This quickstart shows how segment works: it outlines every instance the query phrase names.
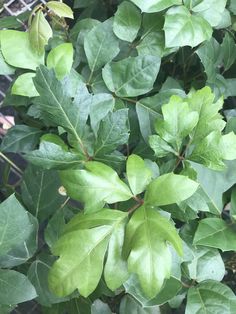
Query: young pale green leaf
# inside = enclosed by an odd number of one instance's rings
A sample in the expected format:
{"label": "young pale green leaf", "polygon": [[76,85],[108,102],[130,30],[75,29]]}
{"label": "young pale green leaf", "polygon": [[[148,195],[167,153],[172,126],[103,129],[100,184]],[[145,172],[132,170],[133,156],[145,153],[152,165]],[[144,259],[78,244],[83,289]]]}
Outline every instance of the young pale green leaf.
{"label": "young pale green leaf", "polygon": [[220,249],[223,251],[232,251],[236,250],[236,234],[235,230],[231,226],[221,219],[217,218],[206,218],[201,220],[198,227],[194,237],[194,245],[202,245]]}
{"label": "young pale green leaf", "polygon": [[182,1],[180,0],[151,0],[147,1],[139,0],[130,0],[140,8],[142,12],[150,13],[157,12],[164,10],[169,7],[174,5],[178,5],[182,4]]}
{"label": "young pale green leaf", "polygon": [[73,47],[71,43],[63,43],[56,47],[51,50],[48,55],[47,60],[47,66],[50,70],[52,67],[55,71],[56,75],[59,80],[63,78],[64,78],[64,76],[70,73],[72,67],[73,61]]}
{"label": "young pale green leaf", "polygon": [[56,1],[50,1],[46,3],[46,6],[52,11],[59,17],[69,18],[74,19],[73,12],[69,6],[64,3]]}
{"label": "young pale green leaf", "polygon": [[[56,210],[62,205],[65,200],[65,197],[63,197],[59,194],[58,190],[60,186],[58,175],[55,171],[44,171],[34,166],[28,166],[23,175],[23,180],[21,185],[22,197],[23,201],[27,207],[28,210],[41,221],[46,219]],[[31,179],[34,178],[34,180]],[[50,193],[47,192],[50,191]]]}
{"label": "young pale green leaf", "polygon": [[179,175],[173,173],[169,173],[161,176],[151,182],[147,188],[145,196],[145,202],[150,205],[161,206],[180,202],[188,198],[195,193],[199,185],[198,183],[192,180],[185,176]]}
{"label": "young pale green leaf", "polygon": [[159,157],[159,158],[167,156],[169,153],[176,154],[174,155],[178,154],[168,143],[159,136],[157,135],[153,135],[149,137],[149,144],[151,148],[152,148],[155,153],[155,156]]}
{"label": "young pale green leaf", "polygon": [[128,158],[126,166],[127,177],[131,190],[135,196],[136,195],[142,193],[150,182],[152,178],[152,174],[151,170],[147,167],[143,159],[140,157],[134,154],[133,154],[128,157]]}
{"label": "young pale green leaf", "polygon": [[114,18],[113,29],[114,32],[117,37],[125,41],[132,42],[136,37],[138,33],[139,29],[141,25],[141,14],[139,10],[131,3],[126,1],[123,1],[119,6]]}
{"label": "young pale green leaf", "polygon": [[2,30],[0,33],[1,50],[5,60],[8,64],[19,68],[35,70],[40,64],[44,64],[44,54],[39,55],[31,49],[29,38],[29,33],[25,32],[10,30]]}
{"label": "young pale green leaf", "polygon": [[87,155],[82,138],[87,119],[89,114],[90,106],[92,99],[84,83],[79,84],[77,88],[77,92],[73,101],[69,95],[62,82],[58,81],[53,70],[49,70],[42,65],[37,71],[34,83],[39,94],[40,110],[45,120],[62,127],[71,134],[83,154]]}
{"label": "young pale green leaf", "polygon": [[44,48],[48,41],[53,35],[53,33],[51,27],[44,16],[43,12],[40,10],[38,11],[37,11],[30,26],[29,31],[29,38],[30,44],[33,50],[34,51],[39,55],[44,55]]}
{"label": "young pale green leaf", "polygon": [[83,156],[77,153],[71,152],[67,149],[66,151],[62,146],[56,144],[49,141],[42,141],[38,150],[32,151],[26,154],[25,158],[33,164],[42,168],[47,169],[56,169],[61,170],[69,168],[74,166],[78,166],[82,165],[83,161]]}
{"label": "young pale green leaf", "polygon": [[39,96],[39,95],[35,87],[33,81],[34,76],[35,78],[35,73],[26,73],[17,77],[17,78],[12,87],[11,92],[13,95],[17,95],[29,97],[35,97]]}
{"label": "young pale green leaf", "polygon": [[193,3],[188,0],[185,0],[184,3],[191,11],[204,18],[210,25],[214,27],[218,25],[221,21],[225,8],[227,0],[202,0],[194,2]]}
{"label": "young pale green leaf", "polygon": [[136,210],[136,211],[129,222],[127,228],[125,241],[128,258],[128,266],[129,272],[137,274],[142,289],[145,295],[150,298],[155,297],[160,290],[164,282],[164,280],[170,276],[171,266],[171,254],[167,245],[166,241],[173,245],[179,254],[182,254],[182,243],[174,226],[165,218],[159,214],[157,210],[150,208],[146,208],[143,206]]}
{"label": "young pale green leaf", "polygon": [[211,38],[212,34],[212,28],[208,22],[202,17],[198,15],[191,14],[189,10],[184,6],[176,6],[169,9],[166,14],[165,22],[164,26],[166,47],[170,48],[175,47],[181,46],[179,47],[188,46],[194,47],[202,42]]}
{"label": "young pale green leaf", "polygon": [[28,125],[15,125],[7,131],[7,133],[3,138],[0,148],[1,151],[6,152],[12,152],[16,153],[25,152],[23,153],[28,152],[34,149],[38,143],[39,141],[40,136],[42,135],[42,131],[39,129],[27,126]]}
{"label": "young pale green leaf", "polygon": [[0,247],[0,255],[5,255],[11,250],[18,247],[28,241],[28,240],[38,227],[37,221],[33,223],[31,216],[17,200],[14,195],[12,195],[0,204],[0,240],[1,238]]}
{"label": "young pale green leaf", "polygon": [[158,74],[160,66],[160,58],[152,56],[139,56],[137,57],[130,57],[117,62],[113,62],[106,65],[103,69],[102,73],[103,79],[106,85],[110,91],[114,92],[117,96],[124,97],[133,97],[141,95],[149,92],[152,88]]}
{"label": "young pale green leaf", "polygon": [[49,287],[56,295],[61,297],[69,295],[76,289],[78,289],[80,294],[85,297],[91,294],[95,289],[98,284],[102,274],[104,257],[112,231],[112,226],[102,226],[87,230],[79,230],[68,233],[61,237],[52,249],[53,254],[60,257],[53,265],[49,273]]}
{"label": "young pale green leaf", "polygon": [[132,197],[132,194],[127,185],[120,180],[116,172],[111,168],[102,163],[93,161],[95,162],[88,162],[85,164],[86,170],[66,170],[61,172],[60,175],[62,183],[66,190],[68,195],[75,199],[83,202],[87,211],[95,211],[101,208],[106,202],[110,204],[122,201],[126,201]]}
{"label": "young pale green leaf", "polygon": [[1,49],[0,50],[0,75],[13,75],[15,73],[15,69],[8,64],[7,63],[4,58],[2,54]]}
{"label": "young pale green leaf", "polygon": [[16,304],[28,301],[33,299],[38,296],[37,295],[37,294],[34,287],[26,276],[16,271],[12,270],[2,270],[4,269],[0,270],[0,283],[1,281],[0,290],[0,304],[3,305],[9,305]]}
{"label": "young pale green leaf", "polygon": [[230,288],[223,284],[219,282],[211,280],[209,280],[201,283],[196,286],[189,289],[187,297],[187,304],[185,314],[202,313],[220,313],[231,314],[236,311],[236,298],[233,292]]}
{"label": "young pale green leaf", "polygon": [[112,29],[113,25],[113,20],[108,20],[94,27],[89,33],[85,35],[84,44],[84,48],[86,56],[87,57],[89,66],[92,73],[99,69],[107,63],[111,61],[119,52],[119,41],[115,36]]}
{"label": "young pale green leaf", "polygon": [[164,121],[158,120],[157,121],[155,128],[160,137],[167,142],[173,145],[177,151],[179,151],[183,140],[194,128],[197,125],[199,117],[198,112],[190,111],[188,103],[178,96],[172,96],[169,103],[162,106],[163,120]]}
{"label": "young pale green leaf", "polygon": [[126,144],[129,139],[129,132],[130,132],[128,116],[128,109],[121,109],[114,112],[110,113],[101,121],[94,149],[94,157],[103,159],[105,155],[106,155],[112,152],[120,145]]}

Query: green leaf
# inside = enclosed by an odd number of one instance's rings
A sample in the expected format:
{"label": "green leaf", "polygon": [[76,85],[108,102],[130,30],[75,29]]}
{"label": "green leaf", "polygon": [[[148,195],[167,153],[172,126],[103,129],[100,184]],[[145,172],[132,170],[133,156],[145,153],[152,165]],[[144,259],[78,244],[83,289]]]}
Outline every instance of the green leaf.
{"label": "green leaf", "polygon": [[6,62],[2,54],[1,49],[0,50],[0,75],[11,75],[15,73],[15,69],[6,63]]}
{"label": "green leaf", "polygon": [[112,20],[108,20],[96,26],[85,36],[84,43],[84,47],[86,56],[88,60],[88,63],[92,73],[102,67],[107,63],[111,61],[119,52],[119,41],[115,36],[112,29],[113,22]]}
{"label": "green leaf", "polygon": [[147,297],[152,298],[159,292],[166,278],[169,278],[171,269],[171,254],[166,243],[166,241],[170,242],[175,248],[179,254],[182,254],[182,244],[177,232],[173,225],[165,218],[159,214],[157,210],[150,208],[147,209],[143,206],[136,210],[128,224],[125,239],[128,252],[128,268],[131,273],[136,273],[139,279],[143,292]]}
{"label": "green leaf", "polygon": [[27,274],[28,278],[33,285],[34,285],[36,292],[38,296],[36,299],[38,303],[44,306],[50,306],[53,304],[63,302],[67,300],[69,298],[59,298],[49,291],[48,282],[48,274],[54,261],[54,258],[50,256],[44,255],[46,256],[41,256],[38,258],[31,264]]}
{"label": "green leaf", "polygon": [[37,295],[35,289],[26,276],[20,273],[13,270],[0,270],[0,279],[1,283],[0,288],[0,304],[3,305],[7,305],[16,304],[28,301],[34,299]]}
{"label": "green leaf", "polygon": [[198,227],[194,237],[194,245],[202,245],[220,249],[224,251],[236,250],[236,236],[235,238],[236,233],[232,226],[231,226],[221,219],[219,218],[206,218],[201,220]]}
{"label": "green leaf", "polygon": [[1,217],[0,222],[1,220],[0,229],[0,236],[1,240],[0,245],[0,256],[6,255],[10,251],[24,244],[31,236],[37,228],[37,222],[32,224],[31,216],[17,200],[14,195],[12,195],[0,204],[0,213]]}
{"label": "green leaf", "polygon": [[225,268],[224,263],[220,254],[218,250],[209,248],[199,247],[195,247],[197,248],[192,248],[193,258],[191,261],[187,263],[187,267],[190,278],[199,282],[210,279],[218,281],[222,280],[225,274]]}
{"label": "green leaf", "polygon": [[41,66],[37,71],[34,81],[36,88],[40,95],[39,99],[41,111],[46,120],[64,128],[73,136],[74,140],[78,145],[85,156],[87,153],[82,138],[88,117],[91,100],[90,96],[85,85],[82,82],[78,87],[76,95],[73,101],[72,101],[62,83],[56,79],[55,74],[52,70],[49,70],[45,67]]}
{"label": "green leaf", "polygon": [[152,173],[151,171],[146,165],[143,159],[140,157],[136,155],[133,154],[128,157],[126,169],[127,174],[127,178],[132,192],[135,195],[142,193],[150,182],[152,177]]}
{"label": "green leaf", "polygon": [[155,128],[160,137],[167,142],[173,144],[178,153],[180,149],[183,140],[194,128],[197,125],[199,117],[198,112],[192,111],[191,113],[188,103],[178,96],[172,96],[169,103],[162,106],[163,121],[157,120]]}
{"label": "green leaf", "polygon": [[221,43],[221,48],[223,55],[224,70],[226,71],[232,66],[236,59],[236,45],[234,40],[232,36],[227,32],[224,37],[222,44]]}
{"label": "green leaf", "polygon": [[[66,199],[59,194],[58,190],[60,186],[60,182],[57,173],[53,171],[43,171],[37,167],[29,166],[25,171],[23,176],[23,180],[21,186],[22,194],[22,198],[29,211],[32,213],[42,221],[48,217],[57,209],[58,209],[65,200]],[[34,178],[34,180],[31,179]],[[50,191],[50,193],[47,192]]]}
{"label": "green leaf", "polygon": [[159,306],[150,307],[146,308],[143,308],[141,305],[128,295],[127,295],[123,297],[120,304],[119,313],[122,314],[128,314],[126,313],[133,314],[161,314]]}
{"label": "green leaf", "polygon": [[76,166],[82,165],[83,161],[83,156],[73,152],[71,152],[62,148],[61,146],[48,141],[42,141],[38,150],[35,150],[28,153],[25,157],[28,161],[37,166],[41,167],[45,169],[59,169],[61,170]]}
{"label": "green leaf", "polygon": [[94,301],[91,307],[91,314],[112,314],[112,313],[108,305],[100,300],[99,299]]}
{"label": "green leaf", "polygon": [[160,157],[158,158],[164,157],[170,153],[174,154],[176,155],[177,153],[171,146],[167,144],[168,143],[159,136],[157,135],[153,135],[149,137],[149,141],[150,147],[154,150],[155,154],[155,156]]}
{"label": "green leaf", "polygon": [[189,10],[184,6],[177,6],[169,9],[166,14],[164,27],[166,47],[170,48],[175,47],[189,46],[194,47],[202,42],[211,38],[212,34],[212,28],[208,22],[203,18],[199,15],[191,14]]}
{"label": "green leaf", "polygon": [[126,201],[132,197],[132,194],[126,184],[121,181],[118,176],[116,172],[111,168],[99,162],[88,162],[85,164],[86,170],[66,170],[61,172],[60,175],[62,183],[66,190],[68,195],[75,199],[83,202],[87,211],[92,211],[100,209],[106,202],[110,204],[122,201]]}
{"label": "green leaf", "polygon": [[50,70],[52,67],[55,71],[56,75],[59,80],[63,78],[64,78],[64,76],[70,73],[72,67],[73,61],[73,47],[71,43],[64,43],[52,49],[49,53],[47,57],[47,66]]}
{"label": "green leaf", "polygon": [[73,19],[73,12],[69,6],[64,3],[56,1],[50,1],[46,3],[46,6],[51,10],[59,17],[69,18]]}
{"label": "green leaf", "polygon": [[45,230],[44,235],[45,241],[50,248],[52,247],[63,233],[65,228],[65,211],[66,213],[65,206],[64,208],[60,208],[57,210],[49,221]]}
{"label": "green leaf", "polygon": [[13,95],[17,95],[29,97],[35,97],[39,96],[39,95],[35,87],[33,81],[34,76],[35,78],[35,73],[26,73],[17,77],[17,78],[12,87],[11,92]]}
{"label": "green leaf", "polygon": [[101,157],[102,158],[107,154],[112,152],[120,145],[128,143],[129,137],[129,132],[128,109],[121,109],[114,112],[110,113],[101,121],[100,126],[98,131],[98,135],[95,143],[94,152],[94,156],[97,158]]}
{"label": "green leaf", "polygon": [[180,0],[151,0],[147,1],[139,0],[130,0],[140,8],[142,12],[151,13],[160,11],[164,10],[169,7],[173,5],[178,5],[182,4],[182,1]]}
{"label": "green leaf", "polygon": [[110,91],[114,92],[117,96],[122,97],[133,97],[138,96],[144,94],[148,92],[152,89],[154,83],[160,67],[160,60],[158,57],[150,56],[139,56],[137,57],[130,57],[117,62],[113,62],[106,65],[103,69],[102,73],[103,79],[106,85]]}
{"label": "green leaf", "polygon": [[[223,12],[224,12],[227,0],[201,0],[199,1],[193,1],[190,6],[187,7],[191,10],[191,11],[204,18],[210,25],[214,27],[217,26],[220,22],[222,18]],[[189,2],[189,0],[183,2],[185,3],[185,4]]]}
{"label": "green leaf", "polygon": [[190,197],[197,189],[199,185],[194,181],[185,176],[179,175],[173,173],[169,173],[161,176],[151,182],[147,188],[145,198],[145,202],[151,205],[161,206],[180,202]]}
{"label": "green leaf", "polygon": [[44,64],[44,54],[39,55],[32,50],[30,46],[29,33],[11,30],[4,30],[0,32],[1,50],[5,60],[10,65],[21,68],[35,70],[40,64]]}
{"label": "green leaf", "polygon": [[139,10],[132,4],[130,2],[124,1],[119,6],[114,18],[113,29],[114,32],[116,36],[122,40],[126,41],[131,42],[135,39],[138,33],[139,29],[141,25],[141,14]]}
{"label": "green leaf", "polygon": [[235,296],[233,292],[230,288],[223,284],[216,281],[209,280],[198,284],[197,286],[189,288],[187,299],[186,314],[199,313],[216,313],[216,312],[228,314],[234,313],[236,309],[236,300]]}
{"label": "green leaf", "polygon": [[39,55],[44,55],[44,49],[45,45],[47,45],[48,41],[53,35],[53,33],[51,27],[48,22],[44,16],[43,12],[40,10],[36,12],[31,25],[30,24],[29,33],[29,38],[30,44],[33,50],[34,51]]}
{"label": "green leaf", "polygon": [[9,129],[7,133],[3,138],[0,148],[1,151],[6,152],[12,152],[16,153],[23,152],[28,152],[34,149],[38,143],[39,141],[40,136],[42,135],[42,131],[36,128],[30,127],[26,125],[16,125]]}
{"label": "green leaf", "polygon": [[91,127],[93,131],[96,136],[99,128],[100,122],[107,116],[108,112],[112,111],[114,107],[115,103],[115,99],[112,95],[103,93],[99,93],[99,94],[94,95],[92,99],[92,103],[90,109],[90,117]]}
{"label": "green leaf", "polygon": [[[66,232],[58,241],[53,248],[53,254],[61,257],[54,263],[54,264],[49,274],[49,284],[54,293],[55,293],[59,296],[64,296],[70,294],[76,289],[78,289],[80,294],[85,297],[92,293],[98,284],[99,281],[102,274],[104,258],[109,243],[109,248],[112,252],[108,254],[109,264],[111,261],[111,254],[114,258],[114,243],[113,232],[117,232],[121,223],[122,225],[124,220],[127,216],[127,213],[113,210],[103,210],[94,214],[79,214],[72,219],[67,226]],[[110,218],[107,223],[104,219]],[[111,239],[111,247],[109,242]],[[78,254],[74,254],[75,250]],[[95,214],[95,221],[93,218]],[[86,247],[84,244],[86,241]]]}

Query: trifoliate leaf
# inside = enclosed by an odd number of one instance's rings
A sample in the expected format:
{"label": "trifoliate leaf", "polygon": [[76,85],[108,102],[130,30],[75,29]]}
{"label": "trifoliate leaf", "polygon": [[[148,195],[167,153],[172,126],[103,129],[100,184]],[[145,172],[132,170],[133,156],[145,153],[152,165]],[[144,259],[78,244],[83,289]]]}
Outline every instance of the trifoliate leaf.
{"label": "trifoliate leaf", "polygon": [[171,264],[171,254],[166,243],[166,241],[173,245],[179,254],[182,254],[182,244],[177,232],[173,225],[156,210],[142,206],[134,213],[128,224],[127,228],[125,241],[126,241],[128,256],[128,267],[130,272],[137,274],[143,291],[147,297],[152,298],[159,292],[163,284],[164,280],[170,276]]}

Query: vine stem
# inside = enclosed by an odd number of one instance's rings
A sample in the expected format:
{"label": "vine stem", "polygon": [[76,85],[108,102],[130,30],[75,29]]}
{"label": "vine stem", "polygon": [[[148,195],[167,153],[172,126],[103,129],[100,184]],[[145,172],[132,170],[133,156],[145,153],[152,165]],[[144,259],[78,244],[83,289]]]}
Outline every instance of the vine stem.
{"label": "vine stem", "polygon": [[136,209],[143,205],[144,201],[144,200],[137,197],[138,196],[133,196],[133,199],[138,203],[136,204],[128,210],[129,215],[133,213]]}
{"label": "vine stem", "polygon": [[8,163],[16,170],[22,175],[23,175],[23,171],[13,162],[6,156],[1,152],[0,153],[0,157],[6,161]]}

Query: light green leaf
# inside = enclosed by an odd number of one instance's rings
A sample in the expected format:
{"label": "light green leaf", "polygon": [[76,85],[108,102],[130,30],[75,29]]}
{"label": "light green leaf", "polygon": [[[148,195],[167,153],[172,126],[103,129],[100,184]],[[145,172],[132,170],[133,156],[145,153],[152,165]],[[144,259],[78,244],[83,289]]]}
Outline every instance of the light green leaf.
{"label": "light green leaf", "polygon": [[72,67],[73,61],[73,47],[71,43],[63,43],[56,47],[51,50],[48,55],[47,60],[47,66],[50,70],[52,67],[55,71],[56,75],[59,80],[63,78],[64,78],[64,76],[70,73]]}
{"label": "light green leaf", "polygon": [[91,314],[112,314],[110,307],[108,306],[109,305],[103,302],[99,299],[98,299],[96,300],[95,300],[91,306]]}
{"label": "light green leaf", "polygon": [[223,251],[236,251],[236,233],[232,226],[231,226],[221,219],[219,218],[206,218],[201,220],[198,227],[194,237],[194,245],[202,245],[220,249]]}
{"label": "light green leaf", "polygon": [[219,148],[221,152],[223,159],[228,160],[232,160],[236,159],[236,135],[233,133],[235,132],[231,132],[227,134],[222,136],[220,142]]}
{"label": "light green leaf", "polygon": [[40,64],[44,64],[44,54],[39,55],[32,50],[30,46],[29,33],[11,30],[4,30],[0,32],[1,50],[5,60],[10,65],[21,68],[35,70]]}
{"label": "light green leaf", "polygon": [[27,126],[28,125],[15,125],[7,131],[7,133],[3,138],[0,148],[1,151],[6,152],[12,152],[16,153],[23,152],[28,152],[34,149],[38,143],[39,141],[40,136],[42,135],[42,131],[39,129]]}
{"label": "light green leaf", "polygon": [[15,69],[8,64],[6,62],[2,54],[1,49],[0,47],[0,75],[13,75],[15,73]]}
{"label": "light green leaf", "polygon": [[167,144],[167,142],[163,140],[160,136],[156,135],[153,135],[149,137],[149,141],[150,147],[154,150],[155,154],[155,156],[160,157],[158,158],[164,157],[170,153],[171,153],[176,155],[177,153],[171,146]]}
{"label": "light green leaf", "polygon": [[223,284],[219,282],[211,280],[203,282],[194,287],[191,287],[188,292],[187,299],[187,304],[185,314],[201,313],[218,313],[231,314],[235,312],[236,308],[236,298],[233,292],[230,288]]}
{"label": "light green leaf", "polygon": [[29,38],[30,44],[33,50],[34,51],[39,55],[44,55],[44,48],[48,41],[53,35],[53,33],[51,27],[48,22],[44,16],[43,12],[40,10],[36,12],[34,17],[32,23],[29,28]]}
{"label": "light green leaf", "polygon": [[113,92],[118,96],[123,97],[133,97],[141,95],[149,92],[152,88],[159,70],[160,64],[160,60],[158,57],[150,56],[139,56],[137,57],[130,57],[117,62],[113,62],[107,65],[103,68],[102,75],[105,83],[109,90]]}
{"label": "light green leaf", "polygon": [[39,95],[35,87],[33,81],[34,76],[35,78],[35,73],[26,73],[17,77],[17,78],[12,87],[11,92],[13,95],[17,95],[29,97],[35,97],[39,96]]}
{"label": "light green leaf", "polygon": [[130,0],[140,8],[142,12],[151,13],[161,11],[173,5],[178,5],[182,4],[182,1],[180,0],[150,0],[146,1],[140,0]]}
{"label": "light green leaf", "polygon": [[62,183],[66,190],[68,195],[77,200],[84,202],[87,211],[92,211],[100,209],[106,202],[109,204],[127,200],[131,198],[132,194],[126,184],[121,181],[118,176],[116,172],[111,168],[99,162],[88,162],[85,164],[86,170],[70,170],[62,171],[60,175]]}
{"label": "light green leaf", "polygon": [[198,188],[199,184],[185,176],[179,175],[173,173],[169,173],[161,176],[151,182],[147,188],[145,198],[145,202],[151,205],[160,206],[176,203],[180,202],[190,197]]}
{"label": "light green leaf", "polygon": [[[192,1],[192,3],[190,7],[189,8],[192,12],[196,13],[198,16],[202,16],[210,25],[214,27],[218,25],[221,20],[226,4],[227,0],[201,0],[199,1]],[[189,0],[185,1],[183,2],[189,2]]]}
{"label": "light green leaf", "polygon": [[[32,224],[31,216],[17,200],[14,195],[12,195],[0,204],[0,213],[1,217],[0,222],[1,220],[0,227],[0,256],[6,255],[10,251],[16,248],[17,250],[21,245],[25,244],[37,228],[37,222]],[[30,258],[30,256],[27,257]]]}
{"label": "light green leaf", "polygon": [[119,6],[114,18],[113,29],[114,32],[117,37],[125,41],[132,42],[136,37],[138,33],[139,29],[141,25],[141,14],[139,10],[132,4],[130,2],[124,1]]}
{"label": "light green leaf", "polygon": [[113,21],[110,19],[94,27],[89,33],[85,35],[84,44],[85,53],[87,57],[89,66],[92,73],[99,69],[107,63],[111,61],[119,52],[119,41],[115,36],[112,29]]}
{"label": "light green leaf", "polygon": [[46,3],[46,6],[51,10],[58,16],[61,17],[69,18],[73,19],[73,12],[69,6],[64,3],[56,1],[50,1]]}
{"label": "light green leaf", "polygon": [[143,159],[140,157],[134,154],[133,154],[128,157],[126,168],[127,176],[127,177],[131,190],[135,196],[136,195],[142,193],[150,182],[152,177],[152,173],[151,171],[146,165]]}
{"label": "light green leaf", "polygon": [[[66,232],[58,241],[53,248],[53,254],[61,257],[54,263],[49,275],[49,284],[51,288],[57,295],[62,296],[68,295],[78,288],[80,294],[85,297],[92,293],[98,284],[102,273],[105,253],[111,240],[111,244],[110,248],[112,253],[108,253],[109,264],[111,261],[111,255],[113,255],[114,243],[113,232],[117,232],[120,224],[122,225],[124,220],[127,216],[127,213],[108,209],[104,209],[96,214],[77,214],[68,224],[66,228]],[[74,254],[75,250],[78,254]],[[86,246],[83,244],[86,242]]]}
{"label": "light green leaf", "polygon": [[169,9],[166,14],[164,27],[166,47],[170,48],[175,47],[181,46],[179,47],[188,46],[194,47],[202,42],[211,38],[212,34],[212,28],[208,22],[205,19],[198,15],[191,14],[189,10],[184,6],[177,6]]}
{"label": "light green leaf", "polygon": [[158,119],[156,123],[155,128],[160,137],[167,142],[173,144],[178,153],[180,149],[183,140],[194,128],[197,125],[199,117],[198,112],[192,111],[191,113],[188,103],[178,96],[172,96],[169,103],[162,106],[163,121]]}
{"label": "light green leaf", "polygon": [[182,244],[177,232],[173,225],[165,218],[159,214],[157,210],[150,208],[146,208],[143,206],[136,210],[128,224],[125,238],[128,258],[128,268],[131,273],[136,273],[145,296],[151,298],[155,297],[160,290],[163,284],[165,279],[170,277],[171,265],[171,254],[166,243],[166,240],[172,244],[179,254],[182,254]]}
{"label": "light green leaf", "polygon": [[28,301],[34,299],[37,295],[35,289],[26,276],[20,273],[13,270],[0,270],[0,283],[1,281],[0,290],[0,304],[3,305],[9,305],[16,304]]}
{"label": "light green leaf", "polygon": [[[22,197],[23,201],[31,213],[42,221],[49,217],[56,210],[60,207],[65,200],[65,197],[63,197],[59,194],[58,190],[60,186],[60,182],[57,173],[54,171],[43,171],[39,168],[31,166],[28,166],[23,175],[23,180],[21,185]],[[34,180],[31,179],[34,178]],[[50,191],[50,193],[47,192]]]}

